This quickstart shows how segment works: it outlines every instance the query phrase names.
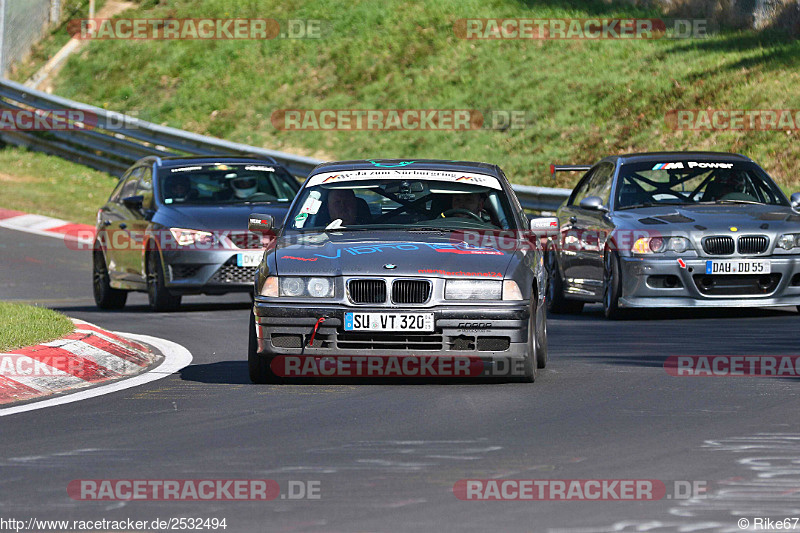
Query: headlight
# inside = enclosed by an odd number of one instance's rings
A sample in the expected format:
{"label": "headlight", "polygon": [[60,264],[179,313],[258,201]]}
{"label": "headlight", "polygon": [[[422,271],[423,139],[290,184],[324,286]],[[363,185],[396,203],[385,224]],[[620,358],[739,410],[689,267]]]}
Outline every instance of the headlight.
{"label": "headlight", "polygon": [[308,279],[307,288],[308,294],[312,297],[320,298],[333,296],[333,282],[328,278],[318,277]]}
{"label": "headlight", "polygon": [[[279,284],[279,289],[276,293],[283,297],[298,297],[329,298],[334,296],[334,284],[332,278],[322,277],[272,277],[267,279],[265,286],[273,279],[278,281],[273,282]],[[267,296],[273,296],[265,294],[262,288],[262,295]]]}
{"label": "headlight", "polygon": [[785,250],[789,250],[800,247],[800,234],[784,234],[779,237],[776,245],[777,247]]}
{"label": "headlight", "polygon": [[305,290],[305,285],[302,278],[280,278],[280,295],[283,296],[297,297],[302,296]]}
{"label": "headlight", "polygon": [[667,245],[667,249],[677,253],[681,253],[687,250],[690,246],[689,239],[682,237],[670,237]]}
{"label": "headlight", "polygon": [[684,237],[644,237],[636,240],[632,247],[632,252],[638,254],[643,254],[662,253],[668,251],[682,253],[691,248],[690,241]]}
{"label": "headlight", "polygon": [[470,280],[447,280],[445,287],[445,299],[458,300],[502,300],[503,281]]}
{"label": "headlight", "polygon": [[184,246],[194,245],[211,246],[215,244],[216,240],[213,234],[209,232],[196,230],[177,228],[170,228],[171,233],[179,245]]}

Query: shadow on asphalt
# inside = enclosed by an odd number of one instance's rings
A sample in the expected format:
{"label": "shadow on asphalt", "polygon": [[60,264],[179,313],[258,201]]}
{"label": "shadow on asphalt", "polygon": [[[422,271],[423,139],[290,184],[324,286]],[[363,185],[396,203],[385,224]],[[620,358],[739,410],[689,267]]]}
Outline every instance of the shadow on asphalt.
{"label": "shadow on asphalt", "polygon": [[247,362],[243,360],[241,361],[224,361],[205,364],[193,364],[183,368],[179,373],[182,380],[213,384],[250,384],[248,373]]}
{"label": "shadow on asphalt", "polygon": [[[302,379],[292,378],[285,380],[284,385],[443,385],[483,385],[487,384],[532,385],[532,384],[510,382],[496,379],[458,378],[381,378],[308,378]],[[250,383],[247,361],[224,361],[206,364],[196,364],[185,367],[179,373],[182,380],[210,384],[229,384],[233,385],[250,384],[254,386],[263,386]]]}

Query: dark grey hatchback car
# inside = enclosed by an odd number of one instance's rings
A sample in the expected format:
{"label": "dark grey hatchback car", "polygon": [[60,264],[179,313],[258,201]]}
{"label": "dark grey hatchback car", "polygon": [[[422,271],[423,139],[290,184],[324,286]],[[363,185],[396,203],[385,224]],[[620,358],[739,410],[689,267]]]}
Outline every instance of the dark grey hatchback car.
{"label": "dark grey hatchback car", "polygon": [[247,231],[247,218],[250,213],[261,213],[282,221],[299,187],[298,181],[274,160],[242,157],[162,158],[153,156],[141,159],[122,176],[107,202],[97,213],[96,240],[93,249],[93,286],[95,302],[99,307],[109,309],[124,307],[128,291],[147,291],[152,310],[163,311],[177,308],[184,294],[222,294],[232,292],[251,292],[254,277],[265,247],[266,237]]}

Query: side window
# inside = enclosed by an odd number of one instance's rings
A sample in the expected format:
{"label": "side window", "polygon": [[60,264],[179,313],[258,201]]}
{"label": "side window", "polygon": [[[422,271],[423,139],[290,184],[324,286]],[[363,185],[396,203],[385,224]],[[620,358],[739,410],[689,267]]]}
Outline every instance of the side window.
{"label": "side window", "polygon": [[131,174],[132,170],[128,170],[119,180],[112,193],[109,198],[109,202],[119,202],[121,195],[121,191],[123,187],[123,184],[127,181]]}
{"label": "side window", "polygon": [[592,184],[593,176],[598,170],[598,167],[594,167],[586,173],[574,190],[568,204],[576,206],[579,205],[581,200],[590,195],[589,191]]}
{"label": "side window", "polygon": [[611,189],[613,181],[614,165],[610,163],[603,163],[598,168],[592,178],[592,183],[589,189],[587,196],[598,196],[603,200],[603,204],[608,206],[609,202]]}
{"label": "side window", "polygon": [[130,176],[122,187],[120,192],[119,197],[116,201],[120,202],[124,198],[135,195],[136,188],[140,177],[142,172],[142,168],[140,167],[133,170]]}
{"label": "side window", "polygon": [[[527,223],[528,219],[523,208],[519,199],[516,194],[512,189],[509,195],[509,199],[511,203],[511,208],[518,213],[519,218],[524,222],[522,223]],[[500,174],[503,181],[510,183],[507,177],[504,172],[500,169]],[[522,226],[526,229],[527,229],[527,226]],[[511,214],[509,212],[509,217]]]}
{"label": "side window", "polygon": [[155,208],[153,196],[152,167],[143,167],[141,177],[138,183],[138,186],[135,194],[143,196],[143,209],[147,210],[151,210]]}

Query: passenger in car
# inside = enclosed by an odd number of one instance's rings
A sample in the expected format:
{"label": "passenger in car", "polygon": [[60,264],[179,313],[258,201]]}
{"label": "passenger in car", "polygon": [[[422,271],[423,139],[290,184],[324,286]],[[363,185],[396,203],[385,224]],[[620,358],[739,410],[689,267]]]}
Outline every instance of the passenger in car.
{"label": "passenger in car", "polygon": [[333,189],[328,193],[327,202],[327,208],[329,217],[331,222],[341,219],[340,226],[345,226],[359,224],[367,224],[371,222],[371,217],[368,205],[365,200],[356,197],[352,189]]}

